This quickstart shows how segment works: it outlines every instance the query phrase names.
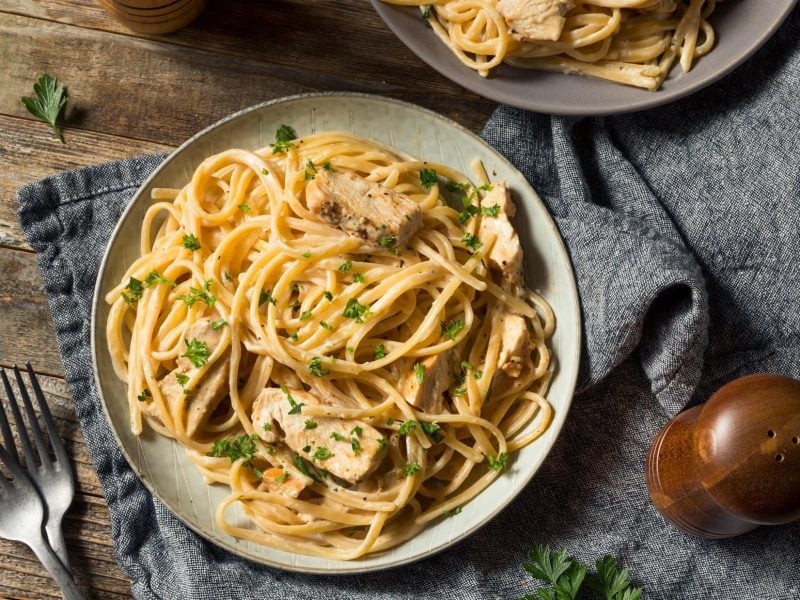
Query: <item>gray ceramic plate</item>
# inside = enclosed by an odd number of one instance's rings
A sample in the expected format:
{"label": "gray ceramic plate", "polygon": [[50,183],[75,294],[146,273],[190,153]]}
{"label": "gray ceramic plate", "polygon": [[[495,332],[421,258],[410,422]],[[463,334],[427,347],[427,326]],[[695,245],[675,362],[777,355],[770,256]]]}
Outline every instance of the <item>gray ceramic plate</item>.
{"label": "gray ceramic plate", "polygon": [[423,60],[447,78],[478,94],[502,103],[543,113],[570,115],[602,115],[637,111],[665,104],[697,91],[722,77],[747,59],[773,34],[789,13],[798,0],[728,0],[719,3],[710,20],[717,34],[717,46],[712,52],[698,61],[689,73],[678,76],[679,68],[675,70],[659,91],[648,91],[585,77],[520,69],[502,65],[485,78],[463,65],[423,22],[418,8],[390,5],[378,0],[371,0],[375,9],[397,36]]}
{"label": "gray ceramic plate", "polygon": [[[339,94],[292,97],[263,104],[235,114],[201,132],[176,150],[139,189],[111,237],[100,272],[95,292],[92,320],[92,341],[96,381],[108,420],[130,465],[148,487],[175,515],[199,534],[230,551],[260,563],[297,571],[340,574],[380,570],[422,558],[456,543],[486,523],[526,487],[551,448],[564,423],[577,376],[581,331],[578,299],[570,262],[558,231],[538,196],[514,167],[479,138],[457,124],[431,112],[409,104],[371,96]],[[126,267],[137,257],[140,227],[154,187],[182,187],[203,158],[231,147],[259,149],[272,142],[276,128],[283,123],[292,125],[300,135],[327,130],[348,130],[391,145],[413,156],[449,164],[467,173],[469,161],[479,157],[496,180],[508,180],[520,207],[517,220],[524,246],[529,285],[539,289],[554,308],[558,323],[552,344],[558,370],[548,396],[555,410],[554,422],[542,437],[518,453],[509,470],[485,491],[466,505],[460,515],[436,523],[413,539],[395,549],[352,562],[333,561],[279,551],[236,539],[218,530],[214,518],[215,508],[228,491],[223,485],[207,486],[180,447],[146,428],[141,437],[131,435],[124,387],[114,374],[106,347],[105,327],[109,310],[102,297],[123,277]],[[243,526],[249,526],[237,508],[228,513]],[[526,492],[536,493],[535,482]]]}

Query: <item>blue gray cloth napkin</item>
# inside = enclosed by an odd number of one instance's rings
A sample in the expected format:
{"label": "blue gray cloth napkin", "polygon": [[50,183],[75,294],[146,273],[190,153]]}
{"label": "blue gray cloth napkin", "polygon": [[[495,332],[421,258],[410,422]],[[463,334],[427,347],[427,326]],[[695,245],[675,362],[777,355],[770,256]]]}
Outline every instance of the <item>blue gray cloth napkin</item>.
{"label": "blue gray cloth napkin", "polygon": [[686,536],[660,518],[648,499],[643,471],[647,450],[656,432],[683,407],[705,400],[713,390],[735,377],[753,372],[779,372],[800,378],[800,43],[800,14],[796,10],[774,39],[749,62],[716,85],[672,105],[644,113],[603,119],[563,119],[501,107],[490,120],[483,135],[524,173],[554,215],[575,266],[585,323],[580,389],[560,439],[532,483],[501,515],[472,537],[447,552],[406,567],[374,575],[339,577],[306,576],[258,566],[219,549],[192,533],[144,489],[117,448],[100,407],[92,375],[89,345],[89,319],[93,284],[110,231],[138,185],[164,157],[143,157],[56,175],[19,190],[19,217],[30,243],[37,251],[66,373],[86,440],[109,504],[116,554],[137,598],[432,599],[516,599],[536,586],[519,566],[535,541],[565,548],[587,563],[608,552],[630,567],[635,584],[645,587],[647,599],[800,599],[800,524],[760,529],[730,540],[705,541]]}

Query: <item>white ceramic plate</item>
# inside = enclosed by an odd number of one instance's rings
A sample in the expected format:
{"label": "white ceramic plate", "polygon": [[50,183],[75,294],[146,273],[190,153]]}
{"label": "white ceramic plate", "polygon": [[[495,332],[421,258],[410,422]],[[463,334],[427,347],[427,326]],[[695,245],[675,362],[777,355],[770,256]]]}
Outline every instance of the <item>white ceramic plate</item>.
{"label": "white ceramic plate", "polygon": [[[95,375],[100,396],[110,424],[131,467],[151,491],[189,527],[217,545],[253,561],[295,571],[336,574],[367,572],[393,567],[426,557],[458,542],[489,521],[529,484],[560,432],[572,397],[578,369],[581,327],[578,299],[570,261],[552,218],[521,174],[505,159],[471,132],[444,117],[413,105],[373,96],[349,94],[326,94],[289,97],[250,108],[226,118],[193,137],[168,157],[140,188],[113,233],[99,272],[92,315],[92,338]],[[102,298],[123,277],[127,266],[137,257],[141,224],[154,187],[183,187],[203,158],[229,148],[259,149],[271,143],[280,124],[289,124],[301,135],[327,130],[347,130],[386,143],[415,157],[445,163],[469,174],[469,162],[480,157],[493,179],[508,181],[519,205],[517,223],[524,246],[528,285],[540,291],[556,311],[557,327],[552,343],[557,371],[548,397],[555,410],[554,422],[542,437],[518,453],[507,472],[467,505],[459,516],[441,520],[399,547],[355,561],[336,561],[279,551],[230,537],[217,529],[214,517],[215,508],[228,491],[223,485],[208,486],[177,444],[152,432],[148,427],[139,438],[130,433],[125,389],[113,372],[104,334],[109,309]],[[242,526],[250,526],[239,508],[228,510],[228,515]],[[527,493],[536,493],[534,481]]]}

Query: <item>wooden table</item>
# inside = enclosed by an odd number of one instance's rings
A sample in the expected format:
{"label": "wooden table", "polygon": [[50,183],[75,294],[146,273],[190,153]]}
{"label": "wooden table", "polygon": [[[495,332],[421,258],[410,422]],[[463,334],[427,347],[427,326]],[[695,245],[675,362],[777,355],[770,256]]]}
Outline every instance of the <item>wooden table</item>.
{"label": "wooden table", "polygon": [[[105,500],[89,458],[66,385],[36,261],[16,221],[16,188],[54,172],[141,154],[168,151],[204,127],[233,112],[271,98],[314,91],[356,91],[390,96],[420,104],[448,116],[478,132],[495,105],[447,81],[419,60],[392,35],[365,0],[213,0],[198,21],[176,34],[153,36],[137,34],[114,21],[95,0],[0,0],[0,261],[0,366],[30,359],[40,376],[77,473],[77,497],[65,521],[65,535],[78,583],[89,597],[108,599],[130,596],[128,580],[115,561]],[[0,598],[59,598],[58,590],[25,546],[0,540]],[[59,78],[69,88],[70,100],[66,113],[65,146],[52,137],[49,128],[26,112],[19,97],[32,94],[32,83],[44,72]]]}

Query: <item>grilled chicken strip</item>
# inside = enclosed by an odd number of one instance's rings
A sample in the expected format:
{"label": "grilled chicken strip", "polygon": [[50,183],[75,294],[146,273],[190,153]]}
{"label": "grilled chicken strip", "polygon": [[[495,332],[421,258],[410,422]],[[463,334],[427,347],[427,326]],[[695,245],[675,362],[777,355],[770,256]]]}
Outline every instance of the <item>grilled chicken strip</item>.
{"label": "grilled chicken strip", "polygon": [[429,414],[435,414],[442,411],[443,395],[449,384],[450,377],[449,370],[449,362],[448,352],[427,357],[415,364],[421,364],[420,374],[423,376],[421,384],[416,370],[412,367],[403,380],[401,392],[409,404]]}
{"label": "grilled chicken strip", "polygon": [[309,209],[320,218],[339,228],[349,235],[360,238],[374,246],[388,249],[401,248],[422,226],[422,215],[419,206],[407,196],[389,189],[351,173],[320,170],[306,188],[306,200]]}
{"label": "grilled chicken strip", "polygon": [[[217,360],[191,388],[187,388],[188,396],[184,391],[184,387],[178,382],[178,375],[193,378],[199,370],[185,357],[180,357],[177,361],[177,368],[166,375],[159,383],[161,392],[173,412],[183,399],[186,398],[187,414],[186,433],[193,436],[205,423],[228,392],[227,386],[230,364],[228,351]],[[196,339],[206,344],[209,356],[214,352],[222,337],[222,331],[211,329],[211,318],[202,318],[195,322],[186,333],[186,339],[190,341]]]}
{"label": "grilled chicken strip", "polygon": [[308,417],[295,407],[300,405],[313,406],[326,404],[320,398],[306,391],[293,389],[265,388],[253,403],[252,419],[255,432],[267,443],[276,443],[282,441],[294,452],[337,477],[354,484],[366,478],[377,468],[384,456],[383,434],[363,421],[330,417]]}
{"label": "grilled chicken strip", "polygon": [[516,208],[510,195],[506,182],[501,182],[494,185],[481,202],[482,206],[487,207],[499,206],[499,211],[497,217],[486,216],[482,218],[478,234],[479,239],[484,240],[491,236],[497,237],[487,257],[491,268],[501,272],[503,281],[508,284],[520,284],[522,279],[522,270],[523,254],[518,235],[510,220],[516,214]]}
{"label": "grilled chicken strip", "polygon": [[558,40],[564,27],[566,13],[575,6],[571,0],[498,0],[497,9],[514,33],[518,34],[518,37],[525,41],[547,40],[554,41]]}

